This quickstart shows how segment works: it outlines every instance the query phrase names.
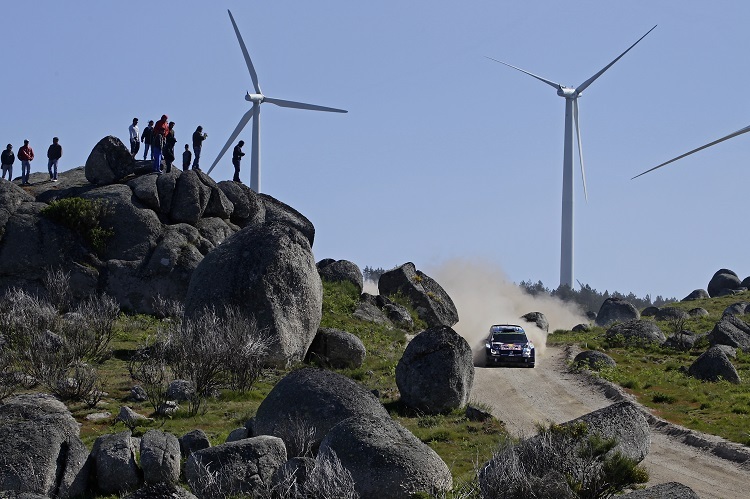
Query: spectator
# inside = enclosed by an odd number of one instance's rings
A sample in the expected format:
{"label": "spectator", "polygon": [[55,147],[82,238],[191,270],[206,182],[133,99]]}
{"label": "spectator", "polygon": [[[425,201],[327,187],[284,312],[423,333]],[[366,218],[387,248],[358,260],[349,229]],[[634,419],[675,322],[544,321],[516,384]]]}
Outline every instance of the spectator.
{"label": "spectator", "polygon": [[53,142],[49,147],[47,152],[48,162],[48,170],[50,177],[50,181],[56,182],[58,179],[57,172],[58,174],[58,162],[62,155],[62,148],[59,143],[59,138],[54,136]]}
{"label": "spectator", "polygon": [[137,125],[138,121],[138,118],[133,118],[133,123],[129,126],[130,148],[131,156],[135,157],[140,147],[139,134],[139,129]]}
{"label": "spectator", "polygon": [[202,126],[198,126],[196,130],[192,136],[193,149],[195,154],[195,157],[192,168],[195,170],[200,170],[199,165],[199,161],[202,148],[202,142],[207,138],[207,134],[203,132]]}
{"label": "spectator", "polygon": [[176,140],[174,130],[175,122],[169,122],[168,131],[165,142],[165,146],[163,151],[164,157],[166,164],[166,168],[167,174],[171,172],[172,167],[175,157],[174,147],[177,141]]}
{"label": "spectator", "polygon": [[190,167],[190,165],[192,158],[192,154],[189,149],[189,144],[185,144],[185,150],[183,153],[183,171],[188,171]]}
{"label": "spectator", "polygon": [[34,154],[33,150],[29,145],[29,140],[24,140],[24,145],[19,149],[18,153],[18,157],[21,161],[22,171],[21,181],[22,179],[21,185],[29,185],[30,166],[30,162],[34,160]]}
{"label": "spectator", "polygon": [[240,140],[233,150],[232,162],[234,166],[235,170],[233,181],[235,182],[242,183],[239,176],[240,170],[240,165],[241,159],[245,154],[241,149],[245,144],[243,140]]}
{"label": "spectator", "polygon": [[[154,121],[150,119],[147,126],[144,130],[141,136],[141,141],[144,145],[144,152],[143,159],[146,160],[153,141],[153,129]],[[150,159],[153,160],[153,151],[152,149]]]}
{"label": "spectator", "polygon": [[12,182],[12,167],[15,160],[15,155],[12,150],[12,144],[8,144],[6,148],[0,156],[0,162],[2,166],[2,178],[5,179],[6,170],[8,173],[8,180]]}
{"label": "spectator", "polygon": [[169,132],[167,123],[168,117],[167,115],[162,115],[161,119],[156,122],[153,131],[153,141],[152,145],[154,161],[153,164],[153,172],[161,175],[162,150],[164,146],[168,132]]}

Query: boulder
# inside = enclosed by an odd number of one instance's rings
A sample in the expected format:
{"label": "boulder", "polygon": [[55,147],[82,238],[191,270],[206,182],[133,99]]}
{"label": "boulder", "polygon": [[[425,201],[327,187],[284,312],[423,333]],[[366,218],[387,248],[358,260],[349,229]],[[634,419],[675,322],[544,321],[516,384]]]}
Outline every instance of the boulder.
{"label": "boulder", "polygon": [[716,297],[721,295],[723,290],[737,290],[742,287],[741,282],[738,277],[737,274],[730,270],[726,269],[720,269],[712,277],[708,285],[707,290],[710,297]]}
{"label": "boulder", "polygon": [[85,163],[85,175],[87,180],[92,183],[98,185],[104,185],[111,184],[131,174],[135,173],[136,169],[136,163],[131,155],[129,150],[118,137],[108,136],[100,140],[92,150]]}
{"label": "boulder", "polygon": [[207,499],[219,497],[237,496],[243,494],[253,495],[253,492],[270,483],[272,477],[279,467],[287,461],[286,450],[281,439],[271,436],[258,436],[197,451],[191,454],[185,465],[185,478],[193,492],[201,499]]}
{"label": "boulder", "polygon": [[147,485],[137,490],[137,491],[126,494],[122,499],[197,499],[195,495],[175,484],[171,483],[161,483],[157,484]]}
{"label": "boulder", "polygon": [[179,402],[191,400],[195,395],[195,386],[191,381],[178,379],[171,381],[167,389],[166,396],[167,400],[174,400]]}
{"label": "boulder", "polygon": [[448,326],[437,326],[428,329],[415,336],[407,346],[396,368],[396,380],[401,396],[401,400],[406,406],[428,414],[442,413],[466,405],[470,395],[474,377],[473,358],[471,348],[467,341]]}
{"label": "boulder", "polygon": [[314,360],[321,362],[325,366],[330,366],[336,368],[353,368],[360,367],[365,359],[366,353],[365,347],[360,338],[350,333],[344,331],[331,328],[320,328],[317,333],[307,353],[306,358],[308,362]]}
{"label": "boulder", "polygon": [[709,312],[705,309],[700,307],[695,307],[697,308],[689,309],[688,314],[692,317],[697,317],[708,316]]}
{"label": "boulder", "polygon": [[625,322],[640,318],[640,314],[636,307],[624,299],[618,298],[608,298],[602,304],[596,318],[595,323],[600,326],[605,327],[617,322]]}
{"label": "boulder", "polygon": [[[200,236],[210,243],[212,249],[220,244],[239,229],[235,226],[231,226],[226,222],[220,218],[216,217],[206,217],[201,219],[195,224],[195,228],[198,229]],[[207,252],[203,252],[205,255]]]}
{"label": "boulder", "polygon": [[653,306],[649,306],[644,309],[641,313],[641,317],[652,317],[656,315],[659,311],[659,307]]}
{"label": "boulder", "polygon": [[148,400],[148,396],[144,388],[139,385],[135,385],[131,390],[127,399],[136,402],[143,402]]}
{"label": "boulder", "polygon": [[417,438],[402,426],[389,418],[363,415],[346,419],[332,428],[323,440],[320,447],[320,454],[324,455],[331,451],[335,452],[343,467],[350,472],[354,481],[356,491],[362,499],[378,499],[386,497],[390,499],[408,499],[419,493],[427,493],[433,496],[452,490],[452,478],[449,468],[436,452]]}
{"label": "boulder", "polygon": [[314,226],[306,217],[290,206],[266,194],[257,194],[265,208],[265,219],[266,223],[279,222],[290,227],[297,229],[308,241],[311,248],[313,247],[315,232]]}
{"label": "boulder", "polygon": [[305,430],[311,430],[310,441],[306,442],[314,451],[332,427],[349,417],[371,415],[386,418],[390,417],[377,398],[369,391],[345,376],[324,369],[305,368],[293,371],[280,380],[258,407],[253,424],[254,435],[273,435],[284,439],[290,457],[301,456],[307,451],[296,440],[300,433],[304,434]]}
{"label": "boulder", "polygon": [[225,441],[226,442],[232,442],[237,441],[251,437],[247,428],[243,426],[243,427],[236,428],[230,432]]}
{"label": "boulder", "polygon": [[230,219],[235,207],[213,179],[203,172],[198,170],[189,170],[196,174],[201,183],[208,187],[210,191],[208,202],[203,213],[204,217],[217,217],[223,219]]}
{"label": "boulder", "polygon": [[724,380],[738,385],[741,381],[736,369],[729,359],[724,351],[720,348],[713,346],[696,359],[694,363],[688,368],[688,374],[693,377],[706,381],[715,381]]}
{"label": "boulder", "polygon": [[654,317],[658,321],[664,321],[685,320],[689,318],[689,314],[685,311],[679,308],[673,307],[662,307],[656,313]]}
{"label": "boulder", "polygon": [[708,336],[709,344],[714,345],[723,344],[742,349],[745,352],[750,352],[750,325],[740,319],[734,315],[724,315],[721,320],[716,323],[713,329]]}
{"label": "boulder", "polygon": [[572,328],[572,331],[577,332],[586,332],[590,330],[591,330],[591,326],[588,324],[581,323],[576,325]]}
{"label": "boulder", "polygon": [[662,344],[666,341],[666,337],[657,324],[649,320],[642,320],[638,319],[616,324],[607,330],[606,335],[607,339],[612,339],[619,335],[623,337],[626,342],[647,343],[653,343]]}
{"label": "boulder", "polygon": [[231,215],[231,221],[242,227],[248,225],[262,223],[265,221],[266,209],[258,194],[248,187],[246,185],[231,181],[222,181],[217,184],[219,188],[233,205],[233,211]]}
{"label": "boulder", "polygon": [[667,338],[663,345],[663,346],[680,351],[688,351],[693,348],[698,337],[689,331],[682,331]]}
{"label": "boulder", "polygon": [[362,293],[363,283],[363,276],[361,271],[357,265],[352,262],[345,260],[338,260],[320,267],[320,261],[317,265],[319,273],[322,279],[333,282],[349,281],[357,287],[358,293]]}
{"label": "boulder", "polygon": [[689,487],[677,482],[667,482],[640,490],[636,490],[622,497],[629,499],[700,499],[698,495]]}
{"label": "boulder", "polygon": [[272,478],[271,486],[277,490],[288,490],[299,493],[297,496],[291,494],[291,498],[300,496],[308,477],[312,474],[316,464],[316,459],[309,457],[295,457],[290,459],[277,470]]}
{"label": "boulder", "polygon": [[599,351],[591,350],[585,350],[576,355],[574,359],[574,363],[595,371],[599,371],[604,367],[616,367],[616,362],[607,354]]}
{"label": "boulder", "polygon": [[125,431],[120,433],[100,435],[94,442],[91,454],[94,464],[96,480],[99,492],[104,495],[119,494],[139,488],[142,483],[141,473],[136,462],[136,445],[130,431]]}
{"label": "boulder", "polygon": [[521,317],[524,321],[535,324],[538,328],[545,332],[549,332],[549,323],[545,315],[541,312],[531,312],[526,314]]}
{"label": "boulder", "polygon": [[414,327],[414,321],[408,310],[403,306],[393,303],[387,303],[381,308],[386,317],[397,326],[403,329],[409,330]]}
{"label": "boulder", "polygon": [[80,496],[86,491],[90,471],[87,462],[89,452],[79,437],[79,428],[76,421],[63,403],[48,394],[24,394],[7,398],[0,406],[0,446],[3,464],[0,468],[0,490],[33,493],[48,497],[70,498]]}
{"label": "boulder", "polygon": [[140,444],[140,464],[143,471],[143,477],[146,484],[170,483],[175,484],[179,481],[181,460],[180,443],[175,435],[158,430],[149,430],[142,436]]}
{"label": "boulder", "polygon": [[750,303],[742,301],[730,305],[724,309],[722,315],[743,315],[747,313],[747,307],[750,306]]}
{"label": "boulder", "polygon": [[380,295],[388,296],[400,293],[407,299],[415,310],[420,319],[424,321],[429,327],[442,325],[450,327],[458,322],[458,312],[451,298],[439,284],[427,275],[416,269],[413,263],[410,262],[382,274],[378,283]]}
{"label": "boulder", "polygon": [[189,432],[179,438],[181,454],[183,458],[187,458],[192,453],[196,451],[211,447],[211,444],[207,436],[204,431],[200,429],[196,429]]}
{"label": "boulder", "polygon": [[706,290],[702,289],[696,289],[680,301],[691,301],[710,298],[710,296]]}
{"label": "boulder", "polygon": [[177,178],[169,214],[171,219],[175,222],[182,222],[194,225],[203,215],[208,205],[211,195],[211,188],[202,182],[197,171],[189,170],[180,174]]}
{"label": "boulder", "polygon": [[157,212],[161,212],[161,206],[157,184],[158,175],[144,175],[133,178],[126,183],[131,189],[135,197],[142,203],[149,208]]}
{"label": "boulder", "polygon": [[208,307],[234,306],[256,323],[258,331],[263,331],[271,341],[266,359],[266,363],[284,366],[291,362],[303,359],[317,331],[322,315],[322,285],[308,241],[296,230],[280,223],[246,226],[204,257],[192,274],[185,300],[185,310],[189,316],[198,314]]}
{"label": "boulder", "polygon": [[717,348],[721,349],[727,356],[727,357],[731,359],[735,359],[737,355],[737,352],[735,348],[731,346],[727,345],[723,345],[719,344],[720,345],[713,345]]}
{"label": "boulder", "polygon": [[119,411],[118,415],[115,419],[115,422],[121,422],[129,428],[134,428],[139,425],[154,420],[136,412],[128,406],[122,406]]}
{"label": "boulder", "polygon": [[362,321],[375,323],[376,324],[388,324],[390,321],[383,311],[378,306],[366,301],[358,303],[357,307],[353,313],[353,317]]}

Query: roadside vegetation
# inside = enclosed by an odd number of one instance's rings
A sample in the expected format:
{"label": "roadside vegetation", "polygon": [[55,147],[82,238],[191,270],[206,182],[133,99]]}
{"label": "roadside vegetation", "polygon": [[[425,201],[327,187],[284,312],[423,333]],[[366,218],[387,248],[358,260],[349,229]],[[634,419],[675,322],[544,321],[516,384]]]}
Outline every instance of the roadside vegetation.
{"label": "roadside vegetation", "polygon": [[[683,352],[663,346],[629,345],[621,341],[606,339],[606,328],[594,327],[587,332],[556,331],[548,337],[548,345],[575,344],[584,349],[598,350],[606,353],[616,361],[617,367],[600,369],[599,376],[619,385],[636,397],[639,402],[652,410],[659,417],[694,430],[720,436],[728,440],[750,446],[750,355],[738,349],[736,358],[731,359],[742,381],[737,385],[726,381],[706,382],[688,376],[687,369],[709,346],[706,337],[700,338],[692,349]],[[686,330],[699,335],[710,332],[728,306],[741,301],[750,301],[750,291],[730,296],[668,304],[686,311],[699,307],[707,310],[709,315],[681,320],[657,321],[658,325],[668,337]],[[648,321],[654,317],[643,317]]]}

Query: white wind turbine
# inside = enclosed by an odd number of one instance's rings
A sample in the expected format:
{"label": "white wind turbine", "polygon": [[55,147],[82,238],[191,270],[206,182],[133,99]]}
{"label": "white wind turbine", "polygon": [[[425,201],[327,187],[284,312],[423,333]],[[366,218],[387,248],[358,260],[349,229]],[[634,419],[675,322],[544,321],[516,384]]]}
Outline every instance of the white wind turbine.
{"label": "white wind turbine", "polygon": [[633,177],[630,179],[632,180],[645,174],[690,155],[694,153],[702,150],[717,144],[724,141],[745,133],[750,132],[750,126],[747,126],[728,135],[685,153],[661,164],[656,166]]}
{"label": "white wind turbine", "polygon": [[561,248],[560,277],[560,284],[573,287],[574,278],[573,274],[574,236],[574,187],[573,183],[574,165],[573,151],[574,147],[573,128],[575,126],[584,193],[587,200],[587,193],[580,132],[579,119],[578,99],[586,88],[587,88],[606,71],[652,31],[657,26],[654,26],[626,50],[602,69],[577,87],[568,87],[541,77],[517,67],[496,59],[487,57],[492,60],[510,67],[535,78],[557,89],[557,94],[566,99],[564,137],[562,204]]}
{"label": "white wind turbine", "polygon": [[259,85],[258,78],[248,52],[235,21],[230,11],[228,10],[229,16],[239,43],[254,86],[255,94],[246,93],[245,100],[253,103],[252,108],[242,116],[238,124],[207,173],[210,173],[250,120],[253,119],[251,161],[251,180],[250,187],[256,192],[260,193],[260,104],[269,103],[282,107],[320,111],[343,113],[348,113],[345,110],[274,98],[268,97],[263,94]]}

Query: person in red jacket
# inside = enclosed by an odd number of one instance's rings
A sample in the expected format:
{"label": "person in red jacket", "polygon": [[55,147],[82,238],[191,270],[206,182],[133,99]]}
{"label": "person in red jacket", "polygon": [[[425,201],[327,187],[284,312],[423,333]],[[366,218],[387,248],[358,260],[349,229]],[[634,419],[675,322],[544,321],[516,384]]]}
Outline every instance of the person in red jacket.
{"label": "person in red jacket", "polygon": [[24,144],[18,151],[17,157],[21,160],[22,170],[22,174],[21,178],[22,182],[22,185],[29,185],[30,166],[30,162],[34,159],[34,154],[33,150],[29,145],[29,140],[24,140]]}
{"label": "person in red jacket", "polygon": [[167,136],[169,132],[168,123],[168,115],[162,115],[161,119],[156,122],[153,131],[153,138],[152,151],[154,159],[153,168],[153,173],[161,174],[162,150],[165,144]]}

